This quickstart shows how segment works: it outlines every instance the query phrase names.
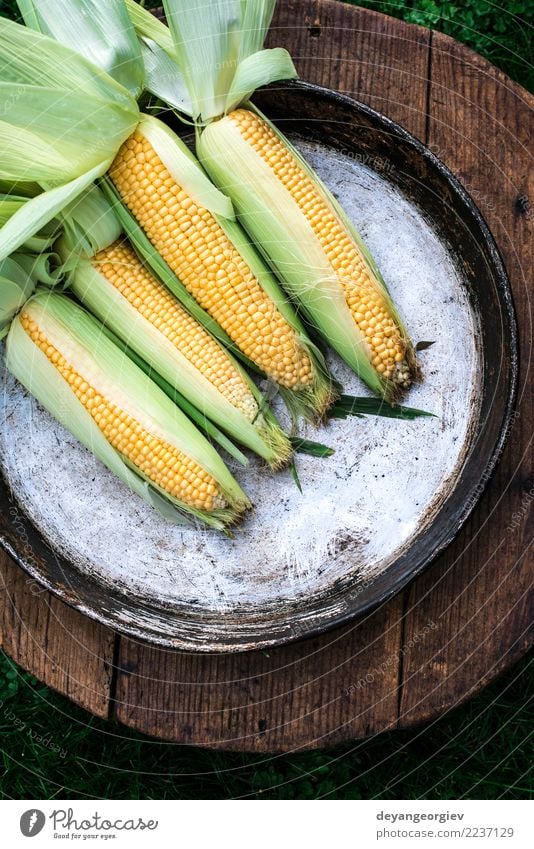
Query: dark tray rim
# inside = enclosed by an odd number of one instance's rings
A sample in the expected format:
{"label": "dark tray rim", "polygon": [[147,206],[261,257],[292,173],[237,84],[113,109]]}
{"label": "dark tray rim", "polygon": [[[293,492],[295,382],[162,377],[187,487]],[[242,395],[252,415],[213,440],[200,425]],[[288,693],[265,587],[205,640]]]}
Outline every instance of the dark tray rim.
{"label": "dark tray rim", "polygon": [[[0,545],[12,559],[40,585],[74,609],[116,632],[152,645],[195,653],[223,654],[263,649],[318,636],[369,614],[398,594],[433,563],[457,537],[477,505],[494,473],[504,450],[514,413],[519,374],[518,327],[510,283],[500,251],[482,214],[465,188],[446,166],[427,146],[390,118],[352,97],[312,83],[297,80],[283,84],[283,90],[298,90],[324,98],[345,108],[352,108],[406,143],[434,169],[439,171],[457,198],[473,218],[479,228],[490,255],[501,300],[506,314],[510,360],[507,375],[508,390],[497,438],[478,480],[472,487],[472,495],[466,499],[464,510],[456,513],[449,533],[443,536],[428,557],[394,578],[389,585],[375,596],[358,604],[358,598],[342,612],[329,617],[325,622],[318,616],[314,624],[300,626],[293,630],[279,631],[276,636],[243,639],[237,634],[234,640],[229,640],[228,634],[215,643],[211,638],[206,644],[176,637],[167,637],[119,620],[84,603],[70,586],[51,581],[36,568],[0,530]],[[44,542],[55,558],[69,570],[73,568],[65,558]],[[102,592],[102,586],[85,574],[84,579],[87,584],[93,583]],[[389,572],[396,561],[392,561],[383,574]],[[265,90],[280,89],[280,83]],[[40,531],[35,527],[36,534],[40,537]]]}

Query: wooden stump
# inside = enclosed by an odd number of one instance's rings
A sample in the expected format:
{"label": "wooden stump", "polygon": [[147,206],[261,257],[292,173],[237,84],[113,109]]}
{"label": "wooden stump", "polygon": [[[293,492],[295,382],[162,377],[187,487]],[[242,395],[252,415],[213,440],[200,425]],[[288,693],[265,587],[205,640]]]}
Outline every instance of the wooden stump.
{"label": "wooden stump", "polygon": [[472,51],[443,35],[331,0],[288,0],[279,4],[269,43],[289,48],[302,78],[350,94],[399,122],[429,146],[461,180],[483,213],[503,254],[512,283],[520,330],[522,367],[516,416],[505,454],[478,507],[457,540],[438,561],[400,595],[364,619],[317,638],[264,652],[219,656],[180,653],[151,647],[119,636],[74,611],[38,587],[7,556],[0,554],[4,584],[0,602],[2,647],[15,661],[52,687],[99,717],[115,717],[125,724],[161,739],[245,751],[287,751],[333,744],[432,719],[472,695],[519,658],[530,645],[527,629],[532,619],[530,539],[534,480],[531,474],[532,384],[528,368],[532,345],[527,276],[532,257],[528,143],[532,136],[532,98],[519,86]]}

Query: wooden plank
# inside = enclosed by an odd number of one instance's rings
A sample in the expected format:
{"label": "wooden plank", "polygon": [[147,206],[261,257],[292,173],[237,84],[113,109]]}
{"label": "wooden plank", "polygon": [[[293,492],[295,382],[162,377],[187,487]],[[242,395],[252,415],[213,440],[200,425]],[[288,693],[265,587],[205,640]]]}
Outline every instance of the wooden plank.
{"label": "wooden plank", "polygon": [[290,0],[278,4],[269,35],[268,46],[285,46],[290,52],[302,79],[340,91],[356,98],[402,124],[415,135],[424,140],[426,121],[426,100],[428,75],[429,31],[425,28],[407,24],[393,18],[333,0]]}
{"label": "wooden plank", "polygon": [[114,633],[70,608],[41,587],[0,550],[0,647],[20,665],[46,684],[97,716],[107,718],[109,711],[109,700],[113,666]]}
{"label": "wooden plank", "polygon": [[397,712],[397,694],[399,622],[402,616],[402,597],[355,625],[341,629],[324,636],[271,650],[223,657],[163,651],[122,639],[117,682],[116,715],[121,722],[157,737],[198,745],[259,752],[296,750],[302,747],[318,747],[355,737],[371,735],[395,725]]}
{"label": "wooden plank", "polygon": [[526,198],[533,197],[529,150],[534,128],[534,99],[486,61],[446,36],[433,34],[430,105],[430,145],[469,189],[491,228],[503,254],[512,283],[521,337],[521,374],[518,400],[521,412],[514,420],[508,445],[492,483],[467,527],[444,557],[410,588],[405,640],[409,645],[428,619],[439,624],[426,641],[414,645],[404,659],[400,724],[405,726],[431,717],[474,693],[524,653],[531,641],[526,629],[532,620],[532,505],[534,501],[534,479],[532,475],[532,372],[527,369],[532,355],[532,336],[527,275],[532,266],[532,219]]}

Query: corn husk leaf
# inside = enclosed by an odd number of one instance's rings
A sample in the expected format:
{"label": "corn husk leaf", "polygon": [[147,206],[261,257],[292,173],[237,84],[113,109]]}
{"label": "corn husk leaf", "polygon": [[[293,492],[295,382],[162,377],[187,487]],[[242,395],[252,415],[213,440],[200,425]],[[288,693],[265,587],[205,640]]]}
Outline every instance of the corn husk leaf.
{"label": "corn husk leaf", "polygon": [[124,0],[130,18],[139,38],[145,75],[145,85],[147,90],[169,106],[173,107],[183,114],[188,115],[192,114],[193,109],[187,86],[180,70],[176,62],[172,37],[168,28],[150,12],[134,0]]}
{"label": "corn husk leaf", "polygon": [[422,417],[435,417],[434,413],[406,406],[389,404],[386,400],[369,397],[357,397],[346,395],[342,395],[328,413],[328,418],[345,419],[350,416],[362,417],[366,415],[411,420]]}
{"label": "corn husk leaf", "polygon": [[0,197],[0,226],[6,223],[12,215],[25,205],[28,199],[28,198],[20,196],[7,194]]}
{"label": "corn husk leaf", "polygon": [[139,37],[152,41],[162,48],[170,57],[175,60],[173,37],[168,27],[152,13],[143,7],[140,3],[135,0],[125,0],[125,5],[129,17]]}
{"label": "corn husk leaf", "polygon": [[0,259],[5,258],[25,244],[54,219],[69,204],[78,197],[93,183],[94,179],[102,175],[107,169],[109,163],[102,163],[95,168],[65,184],[41,193],[35,197],[29,199],[17,209],[0,229]]}
{"label": "corn husk leaf", "polygon": [[39,282],[51,287],[56,285],[61,276],[57,254],[43,252],[38,254],[20,254],[16,253],[5,259],[0,261],[0,341],[7,335],[12,320],[25,303],[33,294]]}
{"label": "corn husk leaf", "polygon": [[105,384],[114,402],[133,415],[151,423],[149,431],[161,437],[194,459],[216,479],[230,506],[210,513],[192,508],[167,494],[151,482],[138,470],[133,470],[126,460],[109,444],[92,418],[45,355],[31,340],[18,320],[13,321],[7,340],[6,361],[8,369],[45,407],[130,488],[170,519],[181,522],[187,514],[221,530],[249,505],[248,500],[212,447],[186,417],[134,363],[108,339],[94,319],[62,295],[39,294],[28,303],[27,308],[37,309],[39,324],[51,339],[65,345],[75,366],[90,374],[97,385]]}
{"label": "corn husk leaf", "polygon": [[61,252],[63,256],[68,255],[75,258],[84,257],[90,258],[116,241],[122,233],[122,228],[112,206],[106,198],[103,192],[95,185],[91,185],[88,190],[61,211],[58,217],[63,227],[63,234],[58,243],[57,249]]}
{"label": "corn husk leaf", "polygon": [[[287,438],[274,418],[266,413],[259,413],[255,421],[251,422],[242,411],[231,404],[221,393],[179,350],[176,346],[135,308],[99,271],[97,266],[89,260],[80,260],[69,276],[70,288],[79,300],[95,315],[111,327],[116,334],[179,393],[185,397],[206,417],[213,421],[230,435],[262,457],[272,466],[277,467],[287,461],[291,452]],[[229,362],[239,373],[260,407],[262,399],[257,389],[248,378],[240,366],[228,355]]]}
{"label": "corn husk leaf", "polygon": [[36,283],[22,263],[18,262],[16,255],[0,261],[0,340],[6,336],[13,318],[26,301],[34,292]]}
{"label": "corn husk leaf", "polygon": [[[169,106],[186,115],[191,113],[192,107],[188,91],[184,81],[175,62],[162,47],[152,40],[143,37],[140,41],[145,77],[145,86],[147,90]],[[151,14],[147,13],[152,18]]]}
{"label": "corn husk leaf", "polygon": [[[36,253],[47,252],[57,237],[58,226],[58,222],[53,220],[41,228],[39,233],[26,239],[21,249],[28,252]],[[27,203],[28,199],[27,197],[8,194],[6,195],[0,195],[0,228],[17,212]]]}
{"label": "corn husk leaf", "polygon": [[291,295],[311,322],[357,373],[377,392],[383,393],[383,382],[371,364],[367,343],[355,324],[338,280],[319,241],[301,210],[264,161],[226,121],[209,124],[198,139],[197,150],[201,162],[216,184],[232,197],[236,211],[255,245],[275,269]]}
{"label": "corn husk leaf", "polygon": [[139,120],[139,112],[136,101],[128,91],[79,54],[43,35],[5,19],[0,20],[0,63],[2,67],[0,94],[6,104],[0,122],[0,144],[3,154],[0,163],[0,180],[16,184],[38,183],[44,190],[15,211],[0,231],[0,258],[6,257],[37,233],[98,177],[106,172],[122,142],[133,132]]}
{"label": "corn husk leaf", "polygon": [[274,48],[259,51],[245,58],[239,63],[229,89],[225,104],[225,114],[238,106],[252,95],[256,89],[277,81],[295,79],[297,74],[294,64],[288,52],[283,48]]}
{"label": "corn husk leaf", "polygon": [[236,219],[231,200],[218,189],[213,184],[202,170],[192,153],[175,133],[161,121],[148,115],[144,115],[137,129],[150,143],[167,169],[177,182],[195,201],[199,205],[207,209],[215,216],[219,216],[229,220]]}
{"label": "corn husk leaf", "polygon": [[295,452],[319,458],[327,458],[333,455],[336,452],[330,447],[317,442],[294,436],[295,437],[291,437],[291,443]]}
{"label": "corn husk leaf", "polygon": [[76,50],[97,66],[109,74],[138,98],[145,86],[140,44],[127,13],[123,0],[38,0],[16,0],[25,25],[48,36],[69,47],[76,45]]}
{"label": "corn husk leaf", "polygon": [[196,120],[208,121],[226,113],[250,96],[257,87],[277,80],[295,78],[296,72],[291,58],[285,49],[261,50],[274,10],[276,0],[219,0],[207,3],[200,8],[194,0],[163,0],[169,29],[159,22],[155,24],[150,21],[148,13],[132,0],[127,0],[128,12],[139,34],[147,44],[152,41],[175,60],[181,73],[175,80],[181,95],[168,98],[169,85],[159,86],[156,75],[152,74],[148,84],[149,90]]}
{"label": "corn husk leaf", "polygon": [[13,254],[11,258],[15,260],[24,271],[35,283],[35,285],[40,284],[50,288],[55,287],[62,277],[63,272],[61,266],[60,259],[57,253],[50,251],[49,252],[36,254],[20,253]]}

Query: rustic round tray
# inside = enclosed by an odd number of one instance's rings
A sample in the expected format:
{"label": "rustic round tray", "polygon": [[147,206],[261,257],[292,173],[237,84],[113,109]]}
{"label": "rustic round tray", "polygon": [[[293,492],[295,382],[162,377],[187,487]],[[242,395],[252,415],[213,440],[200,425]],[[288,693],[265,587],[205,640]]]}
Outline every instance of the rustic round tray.
{"label": "rustic round tray", "polygon": [[[301,461],[306,498],[300,503],[288,476],[273,478],[254,466],[242,479],[253,487],[258,512],[232,544],[201,531],[161,528],[151,537],[152,517],[97,466],[6,376],[3,402],[5,423],[0,449],[2,472],[0,534],[3,547],[38,581],[77,609],[122,632],[167,646],[200,651],[235,651],[268,646],[322,631],[358,615],[390,597],[418,573],[454,538],[476,503],[498,460],[510,423],[517,368],[515,319],[507,279],[498,251],[478,210],[452,175],[424,146],[395,124],[362,104],[315,86],[296,83],[282,90],[266,89],[255,101],[309,156],[363,231],[384,270],[416,341],[436,343],[420,355],[426,380],[409,395],[408,403],[437,412],[437,418],[403,422],[350,419],[312,435],[338,448],[335,461]],[[359,497],[376,502],[364,533],[344,515],[338,520],[341,492],[356,503]],[[137,574],[126,558],[135,529],[145,540],[144,556],[153,558]],[[329,540],[318,553],[318,536],[326,530],[311,512],[314,497],[323,498],[322,515],[334,518]],[[108,546],[113,563],[98,563],[82,552],[84,525],[95,548]],[[333,358],[333,367],[351,394],[363,394],[362,386]],[[383,479],[398,488],[397,511]],[[363,460],[371,455],[382,462],[362,471]],[[68,506],[73,504],[81,525],[75,527]],[[399,519],[400,501],[412,508]],[[342,467],[346,456],[353,458],[353,468]],[[335,476],[342,481],[339,490],[330,485]]]}

